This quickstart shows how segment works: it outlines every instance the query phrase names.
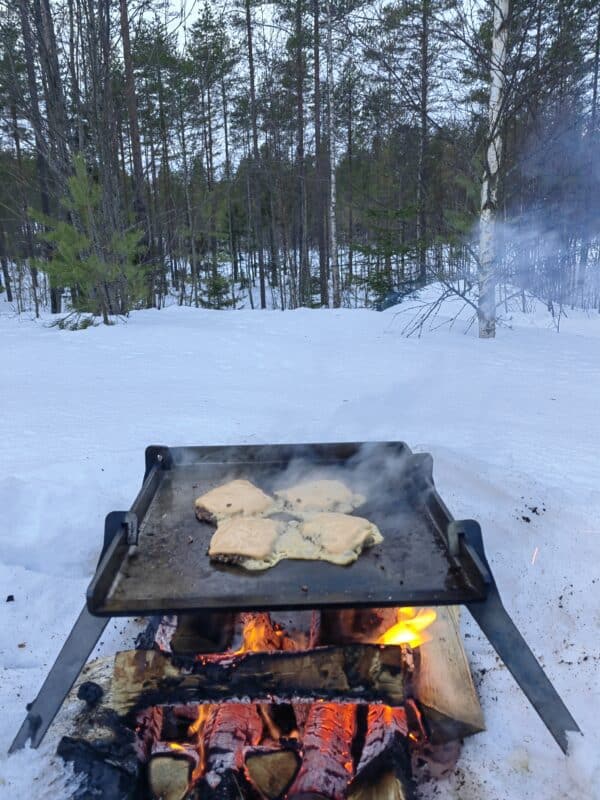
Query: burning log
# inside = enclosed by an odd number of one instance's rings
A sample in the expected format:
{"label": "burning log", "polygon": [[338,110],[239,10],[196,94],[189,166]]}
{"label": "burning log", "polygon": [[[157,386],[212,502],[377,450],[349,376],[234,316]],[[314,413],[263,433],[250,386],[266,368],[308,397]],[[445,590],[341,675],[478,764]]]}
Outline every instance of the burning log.
{"label": "burning log", "polygon": [[358,785],[352,788],[347,796],[349,800],[410,800],[411,795],[407,791],[402,779],[398,778],[394,771],[390,771],[384,773],[368,784]]}
{"label": "burning log", "polygon": [[285,649],[294,649],[294,645],[288,646],[286,642],[288,638],[287,633],[279,626],[274,624],[269,613],[265,612],[242,612],[236,616],[234,627],[234,634],[231,649],[237,653],[256,651],[263,651],[270,652]]}
{"label": "burning log", "polygon": [[[374,794],[365,796],[379,797],[399,797],[407,800],[410,796],[410,760],[408,742],[409,727],[406,711],[402,708],[394,709],[388,706],[372,705],[368,710],[365,740],[352,784],[350,795],[354,800],[365,795],[365,787],[378,788]],[[395,779],[389,778],[384,785],[378,787],[382,775],[391,775]]]}
{"label": "burning log", "polygon": [[227,800],[244,796],[240,788],[247,784],[244,772],[244,755],[246,747],[257,745],[261,739],[263,728],[263,722],[255,706],[238,703],[226,703],[213,708],[204,728],[204,749],[205,769],[200,786],[200,797],[212,800]]}
{"label": "burning log", "polygon": [[460,634],[457,607],[437,607],[437,619],[428,630],[430,638],[415,651],[415,667],[412,693],[419,702],[419,707],[428,727],[431,742],[437,744],[460,739],[485,730],[483,715]]}
{"label": "burning log", "polygon": [[396,623],[397,619],[397,608],[338,609],[326,609],[321,612],[321,621],[322,641],[328,643],[339,644],[376,642],[380,635]]}
{"label": "burning log", "polygon": [[199,753],[190,745],[182,745],[166,742],[154,742],[147,770],[149,788],[152,796],[156,800],[184,800],[188,795],[193,775],[199,764]]}
{"label": "burning log", "polygon": [[278,747],[265,746],[246,748],[245,753],[246,770],[251,781],[261,794],[269,800],[276,800],[284,795],[297,774],[301,763],[298,747],[289,742]]}
{"label": "burning log", "polygon": [[78,703],[81,707],[74,720],[69,723],[68,734],[61,736],[56,753],[71,765],[81,782],[74,796],[83,799],[94,796],[101,800],[130,800],[140,780],[141,766],[139,755],[139,736],[106,704],[114,658],[106,657],[95,660],[84,667],[82,674],[71,693],[70,702],[77,703],[77,698],[82,699],[80,691],[83,684],[92,684],[99,687],[101,696],[96,703]]}
{"label": "burning log", "polygon": [[337,647],[321,647],[308,651],[251,652],[226,656],[203,656],[196,660],[185,660],[155,651],[124,651],[116,655],[110,698],[112,708],[123,715],[134,710],[156,705],[169,705],[242,699],[246,702],[287,702],[301,696],[307,700],[318,699],[349,703],[382,701],[390,705],[399,705],[405,700],[404,663],[400,648],[371,645],[348,645]]}
{"label": "burning log", "polygon": [[304,754],[302,765],[287,795],[290,800],[338,800],[344,796],[353,773],[353,763],[351,750],[356,724],[356,705],[345,705],[330,703],[316,703],[311,706],[302,737]]}

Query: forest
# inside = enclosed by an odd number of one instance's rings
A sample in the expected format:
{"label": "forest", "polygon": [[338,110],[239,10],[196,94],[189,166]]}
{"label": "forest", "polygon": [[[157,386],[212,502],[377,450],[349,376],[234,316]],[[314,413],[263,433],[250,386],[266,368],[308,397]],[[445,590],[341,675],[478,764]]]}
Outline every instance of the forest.
{"label": "forest", "polygon": [[0,0],[0,254],[2,291],[19,313],[76,312],[79,325],[96,318],[107,323],[136,309],[175,303],[208,308],[383,307],[435,281],[473,306],[482,336],[494,336],[495,307],[514,297],[525,307],[533,296],[558,315],[572,306],[600,312],[600,121],[599,117],[600,5],[592,0],[277,0]]}

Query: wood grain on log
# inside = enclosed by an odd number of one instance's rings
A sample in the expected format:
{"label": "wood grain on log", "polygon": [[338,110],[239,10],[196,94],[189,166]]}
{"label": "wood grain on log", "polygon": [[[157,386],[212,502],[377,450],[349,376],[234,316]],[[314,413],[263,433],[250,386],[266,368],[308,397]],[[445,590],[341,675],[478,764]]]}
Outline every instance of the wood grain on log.
{"label": "wood grain on log", "polygon": [[200,796],[206,798],[223,799],[244,796],[241,790],[246,780],[244,774],[244,751],[247,746],[256,746],[261,740],[263,729],[263,722],[255,706],[248,704],[225,703],[213,708],[204,728],[204,746],[205,770],[201,782]]}
{"label": "wood grain on log", "polygon": [[347,796],[348,800],[410,800],[411,796],[402,780],[398,777],[394,771],[386,771],[368,784],[361,784],[351,787]]}
{"label": "wood grain on log", "polygon": [[124,651],[116,655],[111,691],[110,705],[121,714],[154,705],[238,700],[246,702],[283,702],[304,699],[321,699],[342,702],[384,702],[390,705],[400,705],[405,697],[402,655],[398,647],[383,647],[375,645],[349,645],[337,647],[323,647],[308,651],[261,653],[254,652],[226,657],[204,656],[198,660],[182,662],[166,654],[155,651]]}
{"label": "wood grain on log", "polygon": [[194,771],[198,767],[199,757],[198,752],[191,745],[177,745],[166,742],[155,742],[152,747],[147,773],[150,792],[154,800],[184,800],[188,793]]}
{"label": "wood grain on log", "polygon": [[394,709],[388,706],[371,705],[367,717],[367,729],[361,754],[353,781],[353,788],[375,784],[381,775],[388,772],[393,772],[401,782],[403,793],[408,794],[410,783],[410,761],[407,735],[409,731],[405,709]]}
{"label": "wood grain on log", "polygon": [[299,771],[286,796],[291,800],[339,800],[344,796],[353,774],[353,764],[351,750],[356,724],[356,705],[317,702],[312,705],[305,725],[302,740],[304,757]]}
{"label": "wood grain on log", "polygon": [[297,747],[283,745],[278,747],[266,746],[247,748],[244,753],[246,769],[253,785],[259,790],[262,795],[270,800],[275,800],[283,796],[294,779],[299,769],[301,761]]}
{"label": "wood grain on log", "polygon": [[415,651],[415,669],[413,677],[413,691],[427,725],[432,743],[444,743],[483,731],[485,727],[482,711],[472,678],[460,633],[457,607],[437,607],[437,619],[428,629],[430,639]]}

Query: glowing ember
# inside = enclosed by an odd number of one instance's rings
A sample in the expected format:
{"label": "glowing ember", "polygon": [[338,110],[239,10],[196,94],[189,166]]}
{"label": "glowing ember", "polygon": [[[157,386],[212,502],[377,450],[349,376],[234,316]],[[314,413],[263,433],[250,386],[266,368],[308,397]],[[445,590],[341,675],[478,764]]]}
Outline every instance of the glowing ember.
{"label": "glowing ember", "polygon": [[434,609],[426,608],[402,607],[397,610],[397,622],[378,638],[377,643],[388,645],[409,645],[414,648],[419,646],[430,639],[425,630],[435,621],[437,615]]}

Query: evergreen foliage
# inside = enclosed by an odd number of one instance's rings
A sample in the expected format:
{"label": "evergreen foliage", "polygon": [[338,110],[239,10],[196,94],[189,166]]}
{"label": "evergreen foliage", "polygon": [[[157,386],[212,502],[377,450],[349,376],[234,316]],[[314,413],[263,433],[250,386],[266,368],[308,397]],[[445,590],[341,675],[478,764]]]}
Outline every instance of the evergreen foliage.
{"label": "evergreen foliage", "polygon": [[47,229],[39,234],[40,238],[50,245],[51,257],[41,265],[58,285],[71,287],[72,303],[75,309],[101,316],[105,324],[109,324],[109,315],[124,314],[141,301],[143,290],[137,256],[140,236],[137,230],[112,232],[106,221],[102,204],[102,189],[88,169],[82,156],[76,156],[73,163],[74,171],[68,182],[68,193],[61,201],[60,205],[65,214],[63,219],[53,219],[32,211],[32,217]]}

